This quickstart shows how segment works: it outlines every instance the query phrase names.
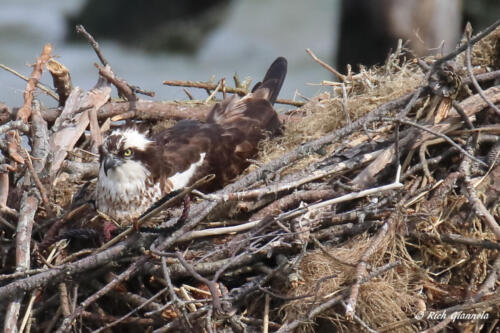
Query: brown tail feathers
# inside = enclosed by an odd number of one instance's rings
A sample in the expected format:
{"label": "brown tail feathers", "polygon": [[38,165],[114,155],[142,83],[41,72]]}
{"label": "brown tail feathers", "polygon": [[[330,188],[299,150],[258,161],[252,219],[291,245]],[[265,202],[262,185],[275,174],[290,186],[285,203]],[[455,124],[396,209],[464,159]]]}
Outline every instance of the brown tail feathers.
{"label": "brown tail feathers", "polygon": [[262,82],[258,82],[252,89],[252,93],[255,93],[259,90],[267,90],[265,98],[273,105],[276,101],[278,95],[280,91],[287,73],[287,60],[283,57],[278,57],[271,65],[266,73],[264,78]]}
{"label": "brown tail feathers", "polygon": [[235,95],[232,96],[215,105],[207,117],[207,123],[218,123],[227,130],[231,130],[237,128],[241,131],[245,129],[251,132],[260,131],[266,131],[274,135],[281,133],[281,124],[273,107],[284,81],[287,71],[287,60],[282,57],[278,57],[271,65],[265,75],[263,80],[255,85],[252,92],[241,98]]}

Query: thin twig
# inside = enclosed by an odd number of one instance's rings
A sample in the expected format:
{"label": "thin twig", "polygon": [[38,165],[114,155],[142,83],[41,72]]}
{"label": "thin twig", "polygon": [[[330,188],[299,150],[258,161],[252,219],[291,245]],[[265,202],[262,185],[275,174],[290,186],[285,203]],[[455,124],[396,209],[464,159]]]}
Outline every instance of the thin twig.
{"label": "thin twig", "polygon": [[208,104],[215,96],[219,90],[222,86],[222,79],[221,79],[214,90],[213,91],[206,99],[204,102],[206,104]]}
{"label": "thin twig", "polygon": [[30,154],[27,151],[27,150],[23,148],[25,157],[26,157],[25,161],[27,162],[28,170],[29,170],[31,175],[40,194],[44,205],[47,210],[50,210],[50,205],[46,189],[45,188],[41,182],[33,166]]}
{"label": "thin twig", "polygon": [[388,118],[384,120],[390,121],[394,121],[398,122],[415,127],[429,133],[434,135],[443,139],[459,150],[460,152],[472,160],[478,163],[487,167],[489,166],[484,162],[478,159],[466,151],[459,145],[456,143],[450,138],[444,134],[434,131],[424,126],[411,121],[406,119],[400,119]]}
{"label": "thin twig", "polygon": [[454,58],[459,54],[465,51],[469,45],[473,45],[489,34],[497,28],[500,24],[500,19],[499,19],[479,33],[471,39],[470,39],[468,43],[463,44],[458,47],[452,52],[438,59],[433,63],[433,67],[437,67],[443,63]]}
{"label": "thin twig", "polygon": [[308,48],[306,48],[306,51],[313,59],[315,61],[328,70],[336,76],[339,80],[340,81],[345,82],[347,78],[346,76],[342,74],[326,63],[321,60]]}
{"label": "thin twig", "polygon": [[[39,82],[37,82],[35,86],[44,92],[48,95],[52,97],[56,100],[58,101],[59,99],[56,93],[54,92],[49,88]],[[27,82],[29,78],[3,64],[0,64],[0,68],[1,68],[13,74]]]}
{"label": "thin twig", "polygon": [[180,252],[176,252],[176,256],[182,266],[184,266],[196,280],[207,285],[211,293],[212,297],[213,307],[218,311],[222,311],[220,300],[219,292],[215,281],[211,281],[205,278],[195,271],[191,265],[189,265]]}
{"label": "thin twig", "polygon": [[94,50],[100,61],[103,66],[105,66],[109,64],[102,53],[98,43],[91,34],[87,32],[83,25],[76,25],[75,29],[77,33],[83,35],[88,41]]}
{"label": "thin twig", "polygon": [[467,40],[466,59],[466,65],[469,76],[473,85],[478,93],[493,110],[500,116],[500,109],[496,107],[496,105],[491,102],[485,95],[483,90],[477,81],[473,72],[471,60],[471,48],[472,50],[471,42],[471,38],[472,28],[470,24],[471,23],[467,23],[465,30]]}
{"label": "thin twig", "polygon": [[264,333],[268,333],[269,327],[269,309],[270,297],[267,293],[265,296],[265,302],[263,320],[263,327],[262,332]]}
{"label": "thin twig", "polygon": [[[190,81],[172,80],[168,80],[163,82],[164,85],[173,86],[186,87],[190,87],[203,89],[211,91],[216,89],[218,85],[211,82]],[[230,93],[237,94],[240,96],[245,96],[250,92],[244,88],[236,88],[228,86],[225,86],[226,93]],[[305,102],[296,101],[284,99],[277,99],[275,103],[282,104],[291,105],[299,107],[304,106]]]}
{"label": "thin twig", "polygon": [[475,189],[474,184],[470,176],[470,162],[465,159],[464,158],[460,166],[460,170],[464,177],[465,185],[470,202],[475,212],[485,223],[491,230],[494,234],[498,242],[500,239],[500,227],[495,218],[486,208],[478,196]]}

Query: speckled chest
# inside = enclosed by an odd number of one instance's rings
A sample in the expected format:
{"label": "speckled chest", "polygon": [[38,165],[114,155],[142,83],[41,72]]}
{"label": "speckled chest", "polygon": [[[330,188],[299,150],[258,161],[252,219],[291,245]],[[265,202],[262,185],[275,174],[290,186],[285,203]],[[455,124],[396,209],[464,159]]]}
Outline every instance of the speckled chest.
{"label": "speckled chest", "polygon": [[162,196],[162,191],[159,183],[154,182],[148,170],[139,165],[129,165],[129,168],[122,168],[110,172],[106,175],[102,169],[100,171],[96,189],[96,204],[98,210],[123,224],[127,224],[131,222],[145,211]]}

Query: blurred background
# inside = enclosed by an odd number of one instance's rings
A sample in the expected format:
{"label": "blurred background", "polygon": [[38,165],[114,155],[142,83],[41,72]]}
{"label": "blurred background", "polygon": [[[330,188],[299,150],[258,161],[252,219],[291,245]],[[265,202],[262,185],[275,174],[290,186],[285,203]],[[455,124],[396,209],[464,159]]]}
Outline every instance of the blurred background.
{"label": "blurred background", "polygon": [[[383,62],[391,48],[395,49],[398,38],[410,40],[409,44],[419,55],[453,48],[459,39],[464,22],[470,19],[476,31],[490,24],[500,17],[500,0],[461,1],[457,0],[242,0],[150,0],[146,2],[137,0],[45,0],[0,0],[0,62],[28,76],[31,71],[29,64],[34,62],[45,43],[50,42],[54,48],[53,54],[70,69],[73,84],[89,90],[97,80],[97,71],[92,63],[99,62],[88,43],[74,33],[74,24],[82,24],[100,43],[101,49],[117,75],[144,89],[156,91],[156,100],[187,99],[181,88],[162,86],[163,80],[192,80],[203,81],[225,77],[229,85],[233,85],[232,76],[236,71],[242,79],[249,76],[259,81],[269,64],[278,56],[285,56],[289,61],[289,71],[280,98],[294,98],[297,92],[309,98],[328,88],[309,84],[332,78],[330,73],[314,62],[304,50],[309,47],[319,57],[345,73],[346,63],[370,65]],[[0,69],[0,101],[10,106],[22,105],[25,82]],[[52,86],[51,78],[45,73],[41,83]],[[57,104],[45,97],[40,96],[47,107]],[[206,97],[205,92],[192,90],[196,97]]]}

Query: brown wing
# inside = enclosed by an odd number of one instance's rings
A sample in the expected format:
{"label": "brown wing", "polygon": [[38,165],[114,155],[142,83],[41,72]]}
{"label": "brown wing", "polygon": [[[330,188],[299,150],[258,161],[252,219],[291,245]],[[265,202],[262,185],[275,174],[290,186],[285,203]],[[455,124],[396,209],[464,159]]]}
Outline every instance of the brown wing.
{"label": "brown wing", "polygon": [[[235,153],[235,149],[236,145],[232,138],[226,134],[223,128],[217,124],[209,124],[191,120],[183,120],[176,123],[173,127],[159,133],[153,138],[158,151],[161,151],[161,157],[152,163],[155,174],[162,175],[158,181],[163,182],[170,178],[177,173],[182,173],[189,169],[192,165],[196,165],[195,171],[190,179],[189,184],[208,174],[215,174],[216,178],[210,185],[205,187],[206,191],[221,187],[236,176],[244,169],[246,161],[242,160]],[[199,165],[197,164],[200,160],[201,155],[204,154],[203,162]]]}
{"label": "brown wing", "polygon": [[[258,141],[265,137],[265,133],[278,134],[281,130],[281,124],[272,105],[276,99],[285,77],[287,64],[285,58],[277,58],[268,70],[262,82],[257,85],[251,93],[240,99],[236,95],[226,99],[220,103],[216,104],[207,117],[207,123],[191,120],[183,120],[176,123],[173,127],[162,132],[153,137],[156,148],[162,154],[152,154],[144,158],[149,158],[154,174],[161,175],[159,180],[162,184],[174,176],[196,166],[194,173],[190,178],[191,183],[203,176],[212,173],[216,175],[215,180],[205,189],[209,190],[223,186],[236,177],[249,165],[248,159],[256,156]],[[203,162],[198,166],[201,154],[204,154]]]}
{"label": "brown wing", "polygon": [[251,93],[240,99],[235,95],[215,105],[207,117],[207,123],[217,123],[226,128],[232,128],[247,124],[245,122],[238,124],[241,119],[248,119],[257,121],[261,130],[270,132],[277,135],[281,129],[281,124],[273,107],[283,83],[287,72],[287,62],[285,58],[279,57],[270,66],[262,82],[256,84]]}
{"label": "brown wing", "polygon": [[279,57],[272,63],[263,80],[255,86],[251,93],[240,99],[236,95],[226,99],[220,103],[216,104],[207,117],[207,122],[219,124],[224,130],[226,136],[231,137],[231,141],[235,143],[235,153],[243,160],[254,157],[257,152],[257,144],[266,134],[275,135],[280,134],[282,125],[273,107],[275,101],[282,86],[287,70],[287,62],[285,58]]}

